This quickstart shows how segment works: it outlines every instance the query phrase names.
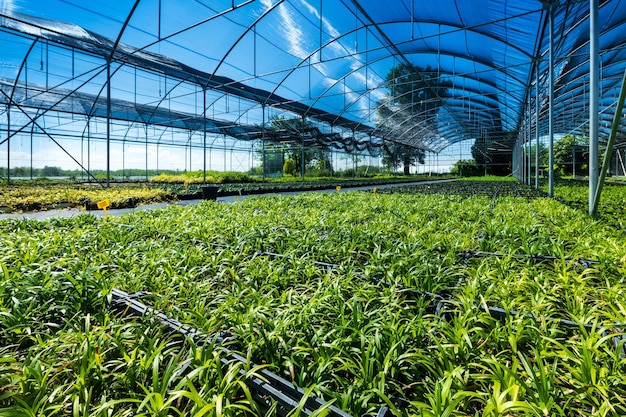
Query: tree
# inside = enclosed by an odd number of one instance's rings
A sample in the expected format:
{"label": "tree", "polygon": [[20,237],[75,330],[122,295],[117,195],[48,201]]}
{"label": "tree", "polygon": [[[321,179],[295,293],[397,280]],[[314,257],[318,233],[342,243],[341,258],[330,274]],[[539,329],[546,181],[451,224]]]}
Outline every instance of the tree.
{"label": "tree", "polygon": [[283,144],[277,143],[266,143],[262,151],[258,151],[261,155],[261,162],[262,160],[261,169],[268,175],[279,174],[283,172],[283,168],[285,160],[285,150]]}
{"label": "tree", "polygon": [[61,174],[61,169],[58,167],[54,167],[44,166],[43,171],[43,175],[47,177],[53,177],[60,176]]}
{"label": "tree", "polygon": [[[451,82],[441,80],[438,73],[429,66],[425,68],[411,64],[401,63],[392,68],[386,77],[386,85],[389,90],[389,100],[388,102],[390,106],[400,106],[402,112],[417,118],[417,121],[425,121],[433,118],[437,113],[443,103],[443,99],[448,96],[448,89],[452,86]],[[433,121],[430,123],[437,123]]]}
{"label": "tree", "polygon": [[[539,142],[539,165],[542,166],[547,166],[549,161],[548,160],[549,156],[548,153],[548,149],[545,143],[543,142]],[[534,167],[535,161],[536,149],[537,145],[533,143],[533,145],[531,145],[531,151],[530,149],[531,159]]]}
{"label": "tree", "polygon": [[418,163],[423,164],[425,161],[425,150],[398,143],[394,143],[390,145],[384,145],[383,149],[385,153],[382,160],[383,164],[393,170],[397,170],[401,166],[403,166],[404,175],[409,175],[410,166]]}
{"label": "tree", "polygon": [[485,132],[481,139],[476,139],[471,149],[473,159],[477,165],[482,167],[484,173],[488,175],[496,175],[503,176],[511,174],[512,166],[512,151],[518,135],[517,132],[512,131],[506,132],[501,130],[497,125],[493,132]]}
{"label": "tree", "polygon": [[[280,148],[281,158],[275,158],[280,160],[282,169],[285,174],[297,175],[302,172],[303,167],[302,162],[302,156],[304,156],[304,169],[310,169],[315,170],[317,175],[330,175],[332,168],[330,161],[330,148],[323,146],[305,146],[304,153],[302,147],[303,146],[302,139],[308,139],[316,130],[310,121],[300,118],[286,118],[282,116],[272,117],[269,124],[270,129],[277,132],[277,137],[280,137],[280,143],[276,143],[271,147],[276,154]],[[266,173],[269,167],[278,166],[265,156]],[[292,161],[295,166],[293,170]],[[286,166],[289,170],[285,170]]]}
{"label": "tree", "polygon": [[[386,164],[395,169],[401,165],[404,165],[404,173],[408,174],[410,166],[419,163],[423,164],[425,151],[419,148],[422,139],[438,135],[437,113],[447,95],[452,83],[440,79],[439,74],[428,66],[424,68],[411,64],[401,63],[391,69],[386,78],[386,86],[389,92],[385,100],[378,103],[377,111],[379,118],[379,124],[378,129],[385,133],[394,144],[386,147]],[[410,138],[411,143],[403,143],[406,138]]]}
{"label": "tree", "polygon": [[568,175],[577,174],[588,174],[589,155],[588,150],[588,138],[584,137],[578,138],[570,134],[562,137],[555,142],[553,147],[555,168],[562,174]]}
{"label": "tree", "polygon": [[475,163],[477,162],[473,160],[460,160],[455,163],[451,168],[450,172],[453,174],[466,177],[475,176],[479,176],[483,175],[483,168]]}
{"label": "tree", "polygon": [[290,158],[285,160],[283,167],[283,172],[284,174],[296,176],[298,172],[297,169],[295,161]]}

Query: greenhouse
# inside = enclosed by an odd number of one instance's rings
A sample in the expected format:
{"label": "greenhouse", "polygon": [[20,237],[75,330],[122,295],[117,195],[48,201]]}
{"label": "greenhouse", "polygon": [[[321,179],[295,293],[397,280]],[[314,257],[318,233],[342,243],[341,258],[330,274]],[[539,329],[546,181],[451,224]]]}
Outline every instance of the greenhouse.
{"label": "greenhouse", "polygon": [[407,0],[124,0],[82,2],[74,0],[0,0],[0,416],[573,416],[625,416],[626,407],[626,0],[445,0],[434,2]]}

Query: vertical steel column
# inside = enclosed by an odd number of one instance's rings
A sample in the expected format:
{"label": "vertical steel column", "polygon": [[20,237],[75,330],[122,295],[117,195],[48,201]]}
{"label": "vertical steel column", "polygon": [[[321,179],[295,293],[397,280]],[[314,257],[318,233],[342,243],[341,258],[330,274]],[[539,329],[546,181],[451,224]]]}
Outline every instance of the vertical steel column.
{"label": "vertical steel column", "polygon": [[122,141],[122,178],[126,177],[125,176],[125,136]]}
{"label": "vertical steel column", "polygon": [[598,166],[599,162],[598,139],[598,123],[599,101],[599,29],[598,18],[599,0],[590,0],[590,12],[589,16],[590,22],[590,93],[589,126],[589,214],[594,216],[594,205],[595,195],[598,184]]}
{"label": "vertical steel column", "polygon": [[548,5],[549,11],[549,63],[548,70],[549,74],[548,81],[549,96],[548,127],[549,143],[548,150],[549,154],[548,179],[548,193],[549,197],[554,197],[554,151],[553,147],[554,143],[554,125],[553,120],[554,110],[553,106],[554,96],[554,6],[552,3]]}
{"label": "vertical steel column", "polygon": [[106,149],[107,171],[106,175],[107,181],[107,189],[110,185],[110,150],[111,112],[111,73],[110,71],[111,61],[110,58],[107,62],[107,82],[106,80],[107,88],[107,114],[106,118],[107,120],[107,127],[106,132],[107,136],[106,141]]}
{"label": "vertical steel column", "polygon": [[527,131],[527,127],[525,124],[524,129],[524,133],[521,151],[522,149],[522,157],[524,161],[524,172],[523,183],[527,185],[527,177],[530,170],[530,169],[529,165],[530,161],[527,157],[527,150],[526,146],[528,145]]}
{"label": "vertical steel column", "polygon": [[148,125],[146,122],[145,129],[145,173],[146,181],[148,181],[148,175],[149,177],[148,170],[148,154],[149,156],[148,147]]}
{"label": "vertical steel column", "polygon": [[533,150],[532,143],[533,145],[532,133],[531,129],[532,125],[531,121],[532,119],[530,103],[530,95],[529,93],[528,102],[528,160],[528,182],[525,184],[532,185],[533,181],[533,174],[532,176],[533,168]]}
{"label": "vertical steel column", "polygon": [[265,182],[266,176],[266,155],[265,132],[265,106],[266,105],[262,104],[262,123],[261,127],[262,151],[262,182]]}
{"label": "vertical steel column", "polygon": [[518,154],[519,138],[517,138],[512,151],[512,176],[518,179],[519,181],[520,177],[518,171],[519,163],[518,158]]}
{"label": "vertical steel column", "polygon": [[207,126],[206,115],[206,88],[203,87],[203,143],[203,184],[206,184],[206,173],[207,169],[206,164],[206,143],[207,129],[206,124]]}
{"label": "vertical steel column", "polygon": [[90,172],[90,117],[88,117],[87,120],[87,170],[89,174]]}
{"label": "vertical steel column", "polygon": [[7,105],[7,162],[7,185],[11,185],[10,168],[10,155],[11,151],[10,147],[11,141],[11,121],[10,117],[11,113],[11,106],[9,102]]}
{"label": "vertical steel column", "polygon": [[[84,165],[84,131],[83,129],[83,133],[81,136],[81,158],[80,162],[83,167]],[[81,179],[84,179],[84,170],[82,170],[80,176]]]}
{"label": "vertical steel column", "polygon": [[303,183],[305,179],[305,160],[304,139],[304,134],[305,118],[306,117],[302,116],[301,145],[301,179]]}
{"label": "vertical steel column", "polygon": [[[33,180],[33,137],[34,133],[35,125],[34,123],[31,124],[30,141],[30,179]],[[82,144],[82,139],[81,141],[81,146]]]}
{"label": "vertical steel column", "polygon": [[537,58],[536,63],[536,77],[535,100],[535,112],[536,110],[535,119],[536,137],[535,160],[535,189],[539,190],[539,157],[540,153],[539,132],[540,117],[539,90],[539,84],[540,72],[539,65],[540,67],[540,62]]}
{"label": "vertical steel column", "polygon": [[519,170],[520,168],[518,180],[520,180],[523,185],[524,181],[524,177],[526,176],[526,172],[524,164],[527,161],[524,161],[524,140],[522,137],[518,137],[517,140],[518,156]]}

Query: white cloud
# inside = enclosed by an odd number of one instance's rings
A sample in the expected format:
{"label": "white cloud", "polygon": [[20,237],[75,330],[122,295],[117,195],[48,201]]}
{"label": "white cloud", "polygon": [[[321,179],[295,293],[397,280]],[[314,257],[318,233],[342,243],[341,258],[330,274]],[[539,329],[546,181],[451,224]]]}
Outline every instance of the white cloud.
{"label": "white cloud", "polygon": [[[281,28],[289,45],[289,52],[293,55],[301,59],[305,59],[309,54],[304,48],[303,46],[306,42],[306,38],[303,33],[302,29],[297,26],[295,18],[283,2],[282,4],[277,6],[277,10],[282,21]],[[272,7],[273,2],[270,0],[261,0],[263,5],[268,8]]]}
{"label": "white cloud", "polygon": [[[339,37],[340,33],[326,18],[322,18],[322,23],[326,31],[333,37]],[[320,19],[320,15],[318,10],[314,7],[304,0],[300,0],[301,4],[306,8],[309,13],[313,14],[318,21]]]}
{"label": "white cloud", "polygon": [[5,15],[12,15],[16,8],[15,4],[13,0],[0,0],[0,13],[1,13]]}
{"label": "white cloud", "polygon": [[[344,37],[344,42],[336,41],[332,42],[324,48],[333,57],[341,57],[349,61],[349,67],[352,72],[351,77],[362,85],[362,89],[375,87],[382,84],[383,80],[374,73],[370,71],[366,78],[364,71],[364,58],[357,52],[356,48],[345,45],[346,41]],[[341,34],[328,19],[321,17],[318,9],[305,0],[300,0],[300,3],[308,13],[314,16],[317,21],[321,19],[323,30],[333,38],[339,38]],[[311,59],[311,64],[325,77],[324,84],[329,87],[338,82],[338,80],[331,77],[331,72],[324,64],[319,62],[319,55],[315,54]],[[291,27],[296,21],[283,19],[286,27],[287,33],[291,35],[290,40],[293,41],[302,36],[302,31]],[[347,103],[349,103],[356,99],[359,95],[350,88],[346,88]],[[369,92],[376,101],[382,100],[385,96],[381,89],[376,89]],[[369,112],[368,104],[366,100],[361,99],[358,103],[359,110],[365,113]],[[297,36],[293,35],[297,32]]]}

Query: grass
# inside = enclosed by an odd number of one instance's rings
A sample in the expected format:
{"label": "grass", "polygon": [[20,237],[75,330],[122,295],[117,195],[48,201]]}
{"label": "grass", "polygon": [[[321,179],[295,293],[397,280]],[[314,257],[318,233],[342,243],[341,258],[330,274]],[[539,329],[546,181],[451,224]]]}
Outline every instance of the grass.
{"label": "grass", "polygon": [[[424,194],[425,185],[387,194],[361,192],[262,197],[229,204],[206,202],[194,207],[172,207],[102,220],[87,216],[41,222],[25,220],[0,222],[0,415],[273,415],[273,411],[253,402],[237,362],[223,363],[220,346],[192,344],[165,332],[156,322],[123,317],[108,308],[111,288],[150,293],[143,302],[208,334],[226,330],[237,337],[227,347],[355,415],[373,412],[386,404],[394,415],[514,415],[518,416],[621,415],[626,414],[624,361],[607,332],[622,333],[613,323],[626,321],[623,295],[626,288],[626,245],[622,231],[553,200],[533,195],[515,183],[478,185],[464,182]],[[480,309],[485,304],[543,317],[549,316],[597,326],[593,329],[563,330],[552,321],[511,314],[503,323]],[[415,289],[447,295],[445,320],[434,314],[429,299],[416,295]],[[503,255],[466,259],[458,254],[465,251],[496,252]],[[555,261],[537,263],[516,254],[555,256]],[[194,369],[183,378],[176,373],[191,359]],[[600,261],[586,269],[575,261],[578,257]],[[334,263],[332,270],[314,262]]]}

